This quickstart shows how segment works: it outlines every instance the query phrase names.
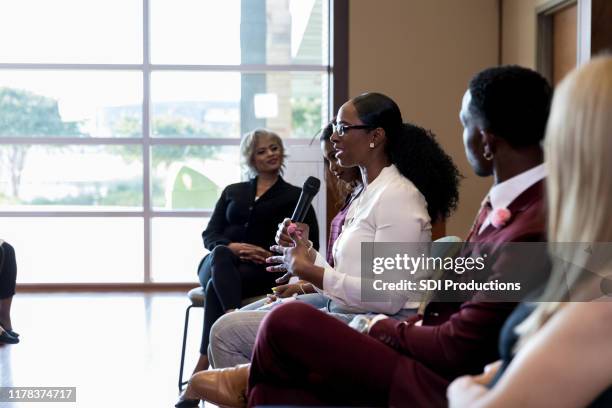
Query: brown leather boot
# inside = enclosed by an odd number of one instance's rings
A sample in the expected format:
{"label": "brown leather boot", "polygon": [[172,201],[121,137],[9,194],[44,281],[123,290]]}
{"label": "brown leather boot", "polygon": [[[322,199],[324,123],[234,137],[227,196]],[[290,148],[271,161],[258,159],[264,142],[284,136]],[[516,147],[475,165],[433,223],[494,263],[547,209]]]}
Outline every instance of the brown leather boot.
{"label": "brown leather boot", "polygon": [[250,364],[243,364],[230,368],[218,369],[199,372],[193,375],[190,380],[190,386],[194,393],[202,399],[222,407],[230,407],[232,408],[245,407],[247,402],[246,393]]}

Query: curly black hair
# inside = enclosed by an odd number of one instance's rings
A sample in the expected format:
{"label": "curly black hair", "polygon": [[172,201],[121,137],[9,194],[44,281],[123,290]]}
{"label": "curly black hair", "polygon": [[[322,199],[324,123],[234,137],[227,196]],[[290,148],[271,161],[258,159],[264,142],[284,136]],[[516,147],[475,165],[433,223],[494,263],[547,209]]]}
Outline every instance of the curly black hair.
{"label": "curly black hair", "polygon": [[386,152],[391,161],[398,169],[400,173],[411,181],[425,197],[432,222],[446,219],[456,209],[459,195],[458,189],[461,176],[451,157],[445,152],[437,142],[433,133],[423,128],[410,123],[404,123],[398,106],[393,100],[385,95],[377,93],[367,93],[356,97],[352,101],[360,119],[364,124],[384,128],[387,139]]}
{"label": "curly black hair", "polygon": [[410,179],[424,196],[428,204],[428,211],[433,223],[448,218],[457,206],[459,198],[459,186],[461,175],[453,160],[441,147],[436,140],[434,135],[431,131],[410,123],[404,123],[402,130],[403,135],[388,148],[389,155],[401,174]]}
{"label": "curly black hair", "polygon": [[480,121],[483,128],[504,139],[514,147],[525,147],[539,144],[544,138],[546,126],[550,109],[553,90],[547,80],[540,74],[530,69],[514,65],[510,65],[486,69],[475,75],[469,83],[469,90],[471,95],[470,112]]}

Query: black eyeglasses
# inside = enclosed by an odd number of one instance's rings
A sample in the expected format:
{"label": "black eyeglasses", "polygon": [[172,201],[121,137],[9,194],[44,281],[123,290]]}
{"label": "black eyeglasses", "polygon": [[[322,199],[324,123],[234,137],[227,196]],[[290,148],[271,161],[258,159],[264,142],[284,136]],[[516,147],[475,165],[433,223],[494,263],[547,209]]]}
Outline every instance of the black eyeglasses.
{"label": "black eyeglasses", "polygon": [[333,124],[333,131],[335,132],[340,136],[344,136],[348,130],[353,129],[375,129],[376,127],[377,126],[367,125],[353,125],[337,124]]}

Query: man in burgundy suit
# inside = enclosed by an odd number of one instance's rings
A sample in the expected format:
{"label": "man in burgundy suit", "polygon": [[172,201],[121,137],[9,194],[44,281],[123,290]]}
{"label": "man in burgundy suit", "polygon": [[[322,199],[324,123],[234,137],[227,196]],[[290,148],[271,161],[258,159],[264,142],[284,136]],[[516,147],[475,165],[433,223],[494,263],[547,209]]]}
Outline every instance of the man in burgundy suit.
{"label": "man in burgundy suit", "polygon": [[[419,407],[446,406],[445,390],[451,380],[460,375],[480,373],[485,365],[499,358],[497,346],[500,329],[516,303],[472,301],[461,304],[430,302],[423,314],[401,322],[391,319],[373,319],[366,336],[305,304],[292,302],[273,310],[263,322],[258,334],[248,378],[248,406],[289,404],[293,405],[404,406]],[[494,184],[485,200],[468,235],[468,242],[486,244],[494,249],[503,243],[545,241],[545,233],[543,181],[545,174],[541,144],[545,130],[552,91],[546,80],[534,71],[514,66],[487,69],[479,73],[471,80],[462,102],[460,117],[464,128],[463,139],[468,160],[477,175],[485,177],[492,175]],[[239,384],[238,375],[225,372],[220,375],[215,385],[219,391],[229,384]],[[508,209],[510,217],[501,225],[490,217],[497,209]],[[517,259],[501,259],[511,263]]]}

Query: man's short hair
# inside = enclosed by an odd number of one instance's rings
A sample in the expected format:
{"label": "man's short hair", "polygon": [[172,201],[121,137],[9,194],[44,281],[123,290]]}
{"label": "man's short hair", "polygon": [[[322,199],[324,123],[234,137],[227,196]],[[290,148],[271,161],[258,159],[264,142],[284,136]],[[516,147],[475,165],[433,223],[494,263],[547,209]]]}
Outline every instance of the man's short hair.
{"label": "man's short hair", "polygon": [[533,70],[518,66],[512,65],[491,68],[481,71],[472,78],[469,84],[471,99],[469,109],[484,130],[488,131],[504,139],[514,147],[523,147],[539,144],[544,138],[552,97],[552,89],[547,80],[541,75]]}

